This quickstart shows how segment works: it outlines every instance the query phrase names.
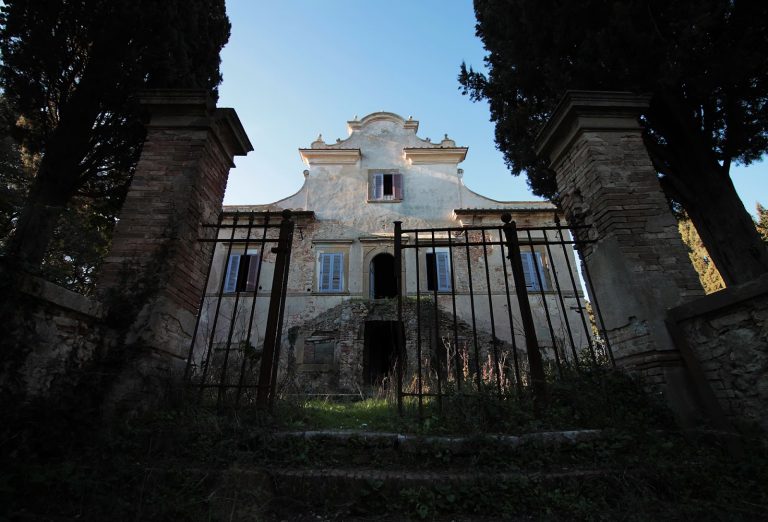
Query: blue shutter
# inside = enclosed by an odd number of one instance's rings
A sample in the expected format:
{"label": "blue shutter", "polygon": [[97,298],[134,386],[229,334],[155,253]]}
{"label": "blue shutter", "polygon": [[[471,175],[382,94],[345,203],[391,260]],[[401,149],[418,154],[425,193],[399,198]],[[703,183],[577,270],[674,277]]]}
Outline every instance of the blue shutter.
{"label": "blue shutter", "polygon": [[450,291],[451,289],[449,256],[448,252],[441,251],[443,252],[435,252],[436,266],[437,290],[440,291]]}
{"label": "blue shutter", "polygon": [[235,292],[237,283],[238,273],[241,254],[231,254],[228,262],[228,266],[225,278],[224,292]]}
{"label": "blue shutter", "polygon": [[[535,251],[535,258],[531,252],[522,252],[521,256],[526,285],[528,289],[537,291],[542,290],[548,290],[541,253]],[[539,285],[539,277],[541,281],[541,288]],[[534,258],[536,263],[534,266]]]}
{"label": "blue shutter", "polygon": [[536,290],[537,288],[535,278],[535,270],[532,263],[532,257],[530,252],[521,252],[521,258],[523,269],[523,271],[527,289],[532,290]]}
{"label": "blue shutter", "polygon": [[341,292],[343,289],[343,253],[335,253],[330,255],[332,258],[331,289],[332,291]]}
{"label": "blue shutter", "polygon": [[318,280],[320,292],[340,292],[344,290],[343,269],[343,253],[321,253],[319,256],[319,271]]}
{"label": "blue shutter", "polygon": [[373,193],[373,200],[379,200],[383,199],[383,174],[379,173],[380,174],[374,174],[373,179],[374,184]]}
{"label": "blue shutter", "polygon": [[321,292],[327,292],[331,290],[331,286],[330,282],[331,278],[331,267],[332,259],[330,254],[321,253],[319,256],[319,274],[318,278],[319,290]]}

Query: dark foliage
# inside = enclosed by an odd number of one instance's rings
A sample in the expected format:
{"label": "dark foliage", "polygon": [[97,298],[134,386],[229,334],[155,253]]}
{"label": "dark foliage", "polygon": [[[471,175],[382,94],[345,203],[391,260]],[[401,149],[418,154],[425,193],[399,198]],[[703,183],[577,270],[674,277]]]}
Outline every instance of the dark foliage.
{"label": "dark foliage", "polygon": [[743,282],[768,271],[768,256],[729,178],[731,162],[751,163],[768,151],[768,54],[768,4],[763,2],[716,0],[666,2],[657,0],[582,1],[496,0],[475,0],[478,34],[487,49],[487,76],[463,65],[459,78],[465,92],[475,100],[487,99],[496,128],[496,141],[514,175],[526,172],[534,193],[556,199],[557,193],[553,174],[544,160],[534,154],[534,137],[567,89],[628,91],[652,94],[651,105],[642,117],[646,143],[667,195],[686,209],[727,284]]}
{"label": "dark foliage", "polygon": [[8,131],[12,128],[13,117],[4,98],[0,98],[0,251],[2,251],[8,236],[13,229],[15,221],[18,217],[18,213],[23,204],[29,186],[29,177],[22,165],[21,153],[17,144]]}
{"label": "dark foliage", "polygon": [[[221,80],[219,52],[229,38],[229,26],[223,0],[187,0],[115,2],[110,0],[11,0],[1,8],[0,49],[2,56],[0,84],[14,117],[13,133],[26,156],[34,160],[34,175],[26,202],[14,223],[14,231],[7,245],[6,254],[31,268],[37,268],[45,258],[47,247],[60,248],[59,242],[83,225],[96,235],[97,250],[102,250],[133,171],[144,135],[136,94],[142,88],[202,88],[216,96],[216,89]],[[47,264],[61,262],[62,256],[77,259],[77,246],[72,254],[66,251],[48,257]],[[76,281],[83,273],[70,274]],[[68,216],[61,220],[66,208]]]}

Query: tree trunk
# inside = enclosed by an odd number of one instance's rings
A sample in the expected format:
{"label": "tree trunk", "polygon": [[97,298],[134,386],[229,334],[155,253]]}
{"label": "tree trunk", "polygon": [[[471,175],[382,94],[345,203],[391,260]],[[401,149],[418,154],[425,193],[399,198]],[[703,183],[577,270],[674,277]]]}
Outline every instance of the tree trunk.
{"label": "tree trunk", "polygon": [[59,219],[68,204],[82,183],[79,165],[90,149],[91,132],[99,112],[98,104],[93,101],[99,98],[93,94],[93,84],[83,80],[65,107],[59,107],[60,120],[59,124],[47,141],[45,153],[42,158],[25,205],[13,234],[9,240],[7,254],[9,261],[27,270],[35,271],[40,267]]}
{"label": "tree trunk", "polygon": [[735,190],[730,177],[722,175],[719,170],[714,172],[696,172],[688,175],[691,179],[686,183],[689,200],[682,202],[685,208],[719,272],[727,286],[749,282],[768,272],[768,250],[758,233],[754,223]]}
{"label": "tree trunk", "polygon": [[754,223],[735,190],[727,169],[720,165],[711,144],[691,116],[692,111],[682,94],[667,92],[653,98],[650,119],[667,143],[662,149],[665,153],[666,168],[657,167],[665,176],[674,193],[673,198],[678,199],[689,215],[703,243],[727,286],[749,282],[768,272],[768,250],[758,234]]}
{"label": "tree trunk", "polygon": [[42,262],[54,230],[70,196],[71,192],[62,190],[58,183],[52,183],[53,180],[38,176],[34,181],[24,208],[21,213],[17,224],[8,244],[7,255],[11,262],[21,268],[32,271],[38,269]]}

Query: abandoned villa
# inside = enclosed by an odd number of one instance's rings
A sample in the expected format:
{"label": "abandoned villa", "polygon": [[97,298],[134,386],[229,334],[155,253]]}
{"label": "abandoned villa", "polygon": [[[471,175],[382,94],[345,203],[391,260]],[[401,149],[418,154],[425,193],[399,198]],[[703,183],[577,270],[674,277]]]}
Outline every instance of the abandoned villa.
{"label": "abandoned villa", "polygon": [[[306,165],[304,185],[296,194],[269,205],[224,207],[227,225],[237,214],[241,229],[221,228],[210,272],[192,363],[199,367],[223,356],[229,346],[262,350],[270,297],[266,282],[273,279],[275,256],[259,244],[260,234],[254,232],[267,215],[279,220],[281,211],[289,208],[296,223],[287,282],[283,329],[290,334],[283,352],[282,373],[290,367],[293,384],[304,393],[366,393],[394,371],[397,317],[392,301],[397,295],[393,223],[400,222],[403,229],[436,229],[432,232],[402,234],[402,241],[422,248],[408,250],[400,266],[405,298],[424,294],[437,300],[438,314],[451,315],[454,311],[460,328],[443,331],[423,327],[422,342],[434,351],[436,342],[455,355],[454,334],[464,345],[474,316],[475,333],[509,347],[515,334],[517,346],[524,346],[517,307],[511,310],[504,282],[506,274],[498,232],[489,230],[485,251],[473,246],[467,259],[462,228],[473,232],[466,237],[477,239],[475,226],[502,226],[501,215],[508,212],[520,227],[534,228],[533,240],[562,232],[539,228],[554,225],[555,206],[546,202],[500,202],[477,194],[464,186],[460,165],[468,151],[446,136],[439,144],[417,137],[419,122],[384,111],[347,122],[349,138],[328,145],[320,138],[298,152]],[[547,332],[544,302],[555,314],[555,342],[565,343],[564,313],[570,325],[580,325],[573,340],[578,351],[586,347],[590,332],[581,326],[578,296],[581,287],[571,288],[571,278],[578,279],[573,248],[548,248],[542,243],[521,254],[527,288],[533,294],[532,305],[542,349],[552,357],[553,343]],[[239,369],[243,350],[227,363]],[[472,293],[481,292],[485,301],[471,304]],[[244,226],[250,216],[254,227]],[[495,312],[498,322],[491,326]]]}
{"label": "abandoned villa", "polygon": [[366,395],[383,388],[397,391],[398,401],[439,397],[463,386],[505,391],[529,386],[581,363],[615,366],[642,377],[647,389],[660,393],[682,422],[708,416],[723,423],[739,418],[768,427],[765,334],[768,280],[704,296],[645,148],[637,118],[648,98],[624,92],[569,91],[538,136],[537,149],[556,174],[560,206],[544,202],[502,202],[477,194],[464,185],[461,164],[469,152],[446,135],[439,143],[418,137],[418,121],[382,111],[348,121],[348,138],[328,144],[320,137],[298,152],[306,165],[304,184],[296,194],[267,205],[221,207],[232,158],[253,149],[234,109],[216,108],[201,91],[161,90],[144,92],[141,101],[151,116],[142,153],[97,284],[98,299],[77,295],[42,280],[28,279],[21,287],[34,301],[26,326],[37,341],[18,367],[19,385],[29,397],[45,397],[70,384],[108,347],[123,346],[132,357],[111,383],[106,403],[128,408],[161,398],[171,382],[212,394],[220,405],[254,400],[264,405],[285,394]]}

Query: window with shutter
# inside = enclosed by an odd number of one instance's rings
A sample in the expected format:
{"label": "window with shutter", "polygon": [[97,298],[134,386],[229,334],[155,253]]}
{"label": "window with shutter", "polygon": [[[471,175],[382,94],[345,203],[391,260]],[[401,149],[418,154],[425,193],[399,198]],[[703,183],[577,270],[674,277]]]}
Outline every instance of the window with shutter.
{"label": "window with shutter", "polygon": [[339,252],[331,253],[320,253],[318,257],[318,292],[342,292],[344,289],[344,272],[343,253]]}
{"label": "window with shutter", "polygon": [[[530,253],[532,252],[521,252],[521,257],[526,286],[529,290],[539,291],[540,290],[548,290],[547,280],[542,259],[542,256],[540,252]],[[541,282],[541,286],[539,286],[539,279]],[[537,267],[538,269],[538,276],[537,273]]]}
{"label": "window with shutter", "polygon": [[370,191],[369,198],[373,201],[398,201],[402,199],[403,195],[403,181],[402,174],[394,172],[372,172],[369,179],[370,185]]}
{"label": "window with shutter", "polygon": [[447,250],[438,250],[433,253],[432,252],[426,253],[427,273],[427,289],[432,291],[436,290],[439,292],[451,292],[451,271],[449,254]]}
{"label": "window with shutter", "polygon": [[258,251],[249,249],[247,254],[230,254],[225,277],[224,293],[243,292],[254,292],[257,286],[259,271],[259,256]]}

